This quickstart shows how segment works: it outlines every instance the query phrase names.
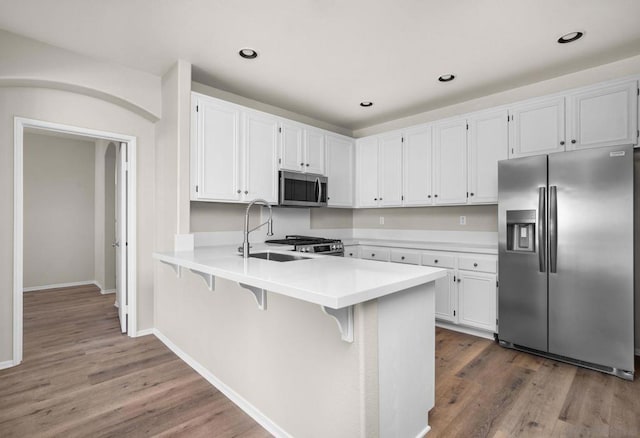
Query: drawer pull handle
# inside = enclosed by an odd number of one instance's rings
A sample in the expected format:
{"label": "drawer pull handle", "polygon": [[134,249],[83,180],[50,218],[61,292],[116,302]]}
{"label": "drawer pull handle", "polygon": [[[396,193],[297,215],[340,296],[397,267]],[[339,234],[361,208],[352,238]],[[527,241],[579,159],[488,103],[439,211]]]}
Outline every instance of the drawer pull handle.
{"label": "drawer pull handle", "polygon": [[375,257],[375,253],[372,253],[371,256],[374,257]]}
{"label": "drawer pull handle", "polygon": [[436,260],[435,258],[434,263],[438,263],[439,262],[437,258]]}
{"label": "drawer pull handle", "polygon": [[476,267],[479,265],[476,263],[474,263],[473,266]]}
{"label": "drawer pull handle", "polygon": [[405,260],[405,257],[403,256],[401,256],[401,260]]}

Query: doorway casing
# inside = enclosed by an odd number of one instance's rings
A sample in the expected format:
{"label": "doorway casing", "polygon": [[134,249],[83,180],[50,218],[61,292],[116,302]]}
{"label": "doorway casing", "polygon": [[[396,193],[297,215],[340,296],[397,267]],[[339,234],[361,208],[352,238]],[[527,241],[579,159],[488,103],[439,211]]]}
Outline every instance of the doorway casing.
{"label": "doorway casing", "polygon": [[136,281],[137,275],[136,262],[137,246],[136,223],[136,137],[120,134],[31,119],[19,117],[14,117],[14,200],[13,267],[13,365],[17,365],[22,362],[23,344],[23,208],[23,153],[24,129],[31,128],[45,131],[86,136],[128,144],[128,156],[127,169],[128,175],[127,198],[127,208],[128,212],[127,223],[128,244],[127,249],[128,254],[127,269],[128,335],[133,337],[137,335],[137,298]]}

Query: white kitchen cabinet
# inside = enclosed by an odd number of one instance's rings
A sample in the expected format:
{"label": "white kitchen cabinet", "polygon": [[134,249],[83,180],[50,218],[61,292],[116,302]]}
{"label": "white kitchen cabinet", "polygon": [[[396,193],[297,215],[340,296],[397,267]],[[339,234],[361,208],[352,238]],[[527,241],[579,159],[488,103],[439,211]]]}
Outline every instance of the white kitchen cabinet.
{"label": "white kitchen cabinet", "polygon": [[359,139],[356,144],[356,162],[357,166],[356,175],[357,205],[360,207],[378,207],[378,142],[377,137],[367,137],[369,138]]}
{"label": "white kitchen cabinet", "polygon": [[468,118],[468,150],[469,160],[468,183],[468,204],[497,203],[498,199],[498,161],[508,159],[508,119],[509,115],[506,110],[484,112]]}
{"label": "white kitchen cabinet", "polygon": [[463,325],[493,332],[496,332],[496,318],[497,296],[496,275],[484,273],[459,270],[457,280],[459,309],[458,322]]}
{"label": "white kitchen cabinet", "polygon": [[193,95],[192,102],[192,140],[195,144],[191,148],[192,155],[191,194],[191,200],[206,200],[237,201],[241,200],[240,175],[240,120],[241,112],[239,107],[219,100]]}
{"label": "white kitchen cabinet", "polygon": [[280,121],[280,168],[285,170],[298,171],[304,171],[305,165],[303,154],[303,127],[300,125],[292,122],[284,121]]}
{"label": "white kitchen cabinet", "polygon": [[457,204],[465,204],[467,200],[467,124],[465,119],[458,119],[440,124],[434,126],[434,196],[436,205]]}
{"label": "white kitchen cabinet", "polygon": [[326,136],[327,157],[328,197],[328,207],[353,207],[354,203],[354,146],[353,142],[345,138],[331,135]]}
{"label": "white kitchen cabinet", "polygon": [[344,247],[344,257],[351,258],[360,258],[360,246],[358,245],[350,245]]}
{"label": "white kitchen cabinet", "polygon": [[325,164],[325,158],[326,154],[325,149],[325,135],[322,131],[309,128],[305,128],[304,131],[303,154],[303,160],[305,168],[304,171],[309,173],[325,175],[326,171]]}
{"label": "white kitchen cabinet", "polygon": [[243,182],[242,193],[244,201],[250,201],[257,198],[262,198],[269,202],[278,203],[278,175],[277,167],[278,121],[275,117],[262,113],[245,110],[243,122],[243,155],[242,164]]}
{"label": "white kitchen cabinet", "polygon": [[512,106],[509,111],[511,117],[509,130],[510,134],[509,145],[509,157],[512,158],[565,151],[565,97],[555,97],[542,99],[524,104]]}
{"label": "white kitchen cabinet", "polygon": [[379,147],[378,169],[379,173],[378,180],[379,195],[378,200],[380,206],[389,207],[402,206],[402,135],[397,133],[393,134],[380,136],[378,141]]}
{"label": "white kitchen cabinet", "polygon": [[270,202],[276,203],[278,198],[277,183],[277,167],[278,119],[268,114],[250,110],[221,100],[194,93],[192,100],[192,134],[192,151],[195,155],[192,159],[192,184],[191,199],[201,201],[248,202],[256,198],[263,198]]}
{"label": "white kitchen cabinet", "polygon": [[432,205],[434,200],[433,195],[433,165],[432,130],[430,126],[422,126],[417,128],[408,130],[403,133],[404,140],[403,145],[403,205],[408,206],[425,206]]}
{"label": "white kitchen cabinet", "polygon": [[280,169],[309,173],[320,174],[325,175],[325,135],[323,131],[292,122],[288,121],[281,121],[280,126]]}
{"label": "white kitchen cabinet", "polygon": [[365,246],[360,246],[360,258],[369,260],[373,260],[389,262],[390,258],[391,250],[388,248],[383,247]]}
{"label": "white kitchen cabinet", "polygon": [[572,150],[586,148],[638,143],[638,114],[638,82],[634,80],[608,86],[599,86],[587,91],[571,94],[567,98],[567,150]]}
{"label": "white kitchen cabinet", "polygon": [[458,323],[457,306],[458,302],[456,278],[454,270],[447,270],[447,274],[446,277],[435,280],[435,317],[440,320],[454,323]]}

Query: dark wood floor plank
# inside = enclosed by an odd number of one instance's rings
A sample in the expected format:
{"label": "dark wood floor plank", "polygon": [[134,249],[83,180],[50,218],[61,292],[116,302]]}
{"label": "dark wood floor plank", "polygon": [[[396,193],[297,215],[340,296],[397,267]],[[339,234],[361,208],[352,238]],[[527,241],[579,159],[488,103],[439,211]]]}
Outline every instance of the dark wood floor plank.
{"label": "dark wood floor plank", "polygon": [[130,338],[121,334],[113,295],[101,295],[95,286],[80,286],[24,294],[24,359],[22,365],[0,371],[0,438],[17,437],[147,437],[167,433],[186,436],[192,431],[203,436],[263,437],[269,434],[154,337]]}

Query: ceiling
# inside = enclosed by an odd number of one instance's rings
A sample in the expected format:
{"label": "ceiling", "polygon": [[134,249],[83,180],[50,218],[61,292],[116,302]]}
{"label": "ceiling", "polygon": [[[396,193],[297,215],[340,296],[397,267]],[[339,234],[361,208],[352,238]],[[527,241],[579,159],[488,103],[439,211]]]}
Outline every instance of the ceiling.
{"label": "ceiling", "polygon": [[[80,53],[160,75],[181,58],[193,64],[193,80],[353,130],[640,54],[640,1],[634,0],[273,0],[0,0],[0,28]],[[572,44],[556,44],[559,36],[578,29],[586,35]],[[242,59],[237,52],[247,46],[260,52],[255,60]],[[448,83],[437,82],[438,75],[453,73],[457,79]],[[360,101],[374,101],[371,108],[359,107]]]}

